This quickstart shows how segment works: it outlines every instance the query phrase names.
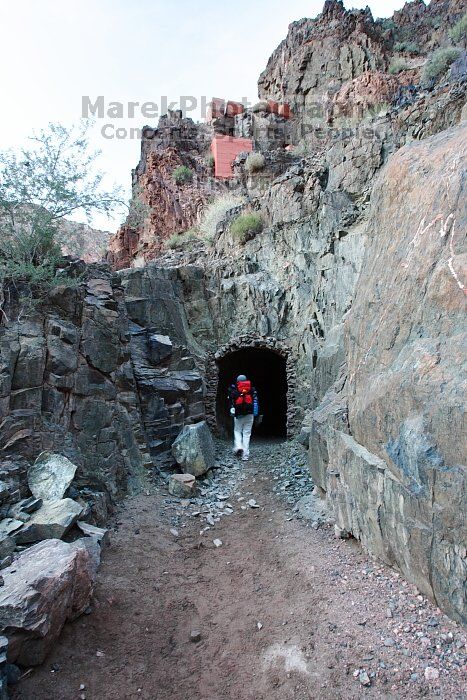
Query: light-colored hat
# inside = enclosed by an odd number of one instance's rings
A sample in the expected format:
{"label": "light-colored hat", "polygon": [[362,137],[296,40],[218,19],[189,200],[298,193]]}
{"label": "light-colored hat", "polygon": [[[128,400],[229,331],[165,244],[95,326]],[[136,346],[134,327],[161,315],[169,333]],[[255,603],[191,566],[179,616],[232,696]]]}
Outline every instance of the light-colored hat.
{"label": "light-colored hat", "polygon": [[237,377],[237,382],[246,381],[247,379],[248,378],[244,375],[242,374]]}

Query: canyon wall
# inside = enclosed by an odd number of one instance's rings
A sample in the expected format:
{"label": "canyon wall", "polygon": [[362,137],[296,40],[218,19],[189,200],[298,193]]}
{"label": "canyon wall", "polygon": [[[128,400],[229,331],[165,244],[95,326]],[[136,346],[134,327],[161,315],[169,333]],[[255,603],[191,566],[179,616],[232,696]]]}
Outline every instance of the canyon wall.
{"label": "canyon wall", "polygon": [[[202,239],[180,251],[161,250],[153,266],[122,273],[129,289],[141,275],[150,278],[158,300],[170,275],[171,318],[178,318],[178,327],[168,331],[190,356],[211,392],[216,390],[215,350],[252,340],[265,347],[272,339],[287,346],[293,367],[294,389],[289,393],[315,481],[333,509],[339,531],[357,538],[371,551],[398,569],[456,619],[465,619],[465,533],[462,520],[465,504],[461,409],[462,385],[460,312],[465,310],[465,273],[461,268],[461,235],[465,230],[464,151],[465,69],[458,67],[427,83],[422,70],[432,50],[449,45],[448,28],[463,15],[462,3],[453,2],[409,3],[390,20],[374,21],[369,10],[346,11],[341,2],[327,1],[319,18],[293,23],[285,40],[272,55],[259,81],[259,97],[290,103],[295,117],[287,127],[260,105],[237,121],[238,135],[245,136],[245,122],[266,163],[259,173],[247,172],[243,155],[234,162],[235,186],[246,202],[241,210],[260,214],[264,231],[240,242],[231,232],[230,222],[240,211],[231,211],[219,225],[214,242],[207,246]],[[405,70],[388,72],[393,60],[404,57]],[[206,401],[206,411],[212,419],[213,401]],[[199,135],[205,144],[207,124]]]}
{"label": "canyon wall", "polygon": [[[374,21],[369,11],[346,11],[340,2],[330,0],[318,18],[294,23],[259,79],[260,96],[292,104],[293,120],[271,114],[264,102],[234,120],[235,134],[252,138],[265,163],[258,172],[249,172],[245,155],[237,156],[229,184],[216,180],[206,159],[214,128],[171,113],[143,132],[141,159],[133,174],[134,195],[147,209],[142,218],[132,216],[111,241],[108,259],[115,272],[94,266],[84,283],[55,292],[45,310],[28,321],[4,321],[0,333],[3,366],[1,375],[2,444],[12,472],[43,448],[59,449],[79,465],[82,486],[104,494],[107,502],[144,483],[144,467],[159,467],[182,426],[206,418],[214,425],[218,355],[245,346],[276,348],[287,355],[290,429],[307,448],[313,480],[332,508],[339,532],[358,538],[367,549],[398,569],[456,619],[465,620],[465,470],[462,446],[462,400],[461,312],[466,312],[461,234],[465,234],[465,66],[461,61],[437,80],[425,83],[421,72],[430,50],[447,44],[449,26],[462,15],[462,2],[410,3],[389,21]],[[207,240],[197,228],[207,206],[228,191],[244,201],[219,219],[213,240]],[[262,218],[263,230],[242,239],[232,233],[231,221],[246,211]],[[172,174],[181,164],[192,169],[192,180],[177,185]],[[170,236],[189,230],[194,234],[188,243],[169,249]],[[387,72],[393,58],[403,54],[408,65],[399,73]],[[394,48],[409,37],[419,42],[417,52]]]}
{"label": "canyon wall", "polygon": [[12,288],[3,305],[4,322],[0,330],[0,412],[1,478],[8,486],[7,506],[26,493],[26,467],[44,450],[64,454],[77,465],[76,487],[93,507],[96,521],[106,520],[108,506],[126,493],[141,490],[145,480],[144,465],[148,463],[145,438],[142,432],[139,403],[130,356],[130,339],[122,289],[105,268],[94,266],[87,269],[85,283],[56,287],[42,308],[24,309],[26,301],[20,289]]}

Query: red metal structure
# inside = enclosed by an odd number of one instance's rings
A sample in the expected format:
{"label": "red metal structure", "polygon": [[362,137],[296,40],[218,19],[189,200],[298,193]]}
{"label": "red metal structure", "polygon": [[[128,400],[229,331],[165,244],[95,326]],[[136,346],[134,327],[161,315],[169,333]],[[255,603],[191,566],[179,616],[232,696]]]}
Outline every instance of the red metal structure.
{"label": "red metal structure", "polygon": [[221,178],[229,178],[233,177],[232,163],[238,154],[244,152],[251,152],[253,148],[252,140],[245,138],[236,138],[231,136],[219,135],[215,135],[211,144],[211,149],[215,162],[215,176]]}
{"label": "red metal structure", "polygon": [[232,117],[244,113],[244,106],[242,103],[233,101],[228,101],[226,105],[225,115]]}

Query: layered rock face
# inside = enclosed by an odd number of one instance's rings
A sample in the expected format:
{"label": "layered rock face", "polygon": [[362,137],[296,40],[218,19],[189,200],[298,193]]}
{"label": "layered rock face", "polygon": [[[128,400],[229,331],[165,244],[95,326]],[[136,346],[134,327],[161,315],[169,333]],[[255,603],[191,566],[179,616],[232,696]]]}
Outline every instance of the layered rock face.
{"label": "layered rock face", "polygon": [[96,506],[96,511],[105,514],[107,504],[132,488],[138,488],[143,476],[146,444],[142,430],[138,399],[130,357],[128,322],[121,289],[105,270],[96,267],[89,270],[85,284],[72,287],[58,287],[52,294],[45,309],[32,313],[27,320],[20,320],[21,301],[12,297],[3,309],[10,320],[0,328],[1,363],[0,386],[0,439],[3,457],[0,476],[8,485],[10,501],[26,494],[25,465],[44,450],[61,453],[78,466],[76,483]]}
{"label": "layered rock face", "polygon": [[466,507],[465,433],[463,429],[465,398],[465,374],[462,370],[466,342],[465,327],[466,230],[467,220],[465,181],[462,165],[465,161],[467,124],[418,143],[403,148],[391,159],[379,177],[373,192],[367,229],[368,243],[346,328],[345,340],[348,375],[346,387],[335,387],[314,413],[310,443],[310,462],[313,474],[333,505],[339,527],[351,533],[391,565],[395,565],[425,593],[457,619],[465,621],[466,543],[465,513]]}
{"label": "layered rock face", "polygon": [[[404,42],[414,48],[412,58],[406,57],[407,67],[412,67],[415,72],[394,77],[399,85],[418,82],[419,66],[425,62],[417,57],[439,47],[449,45],[448,30],[466,12],[462,0],[438,0],[427,5],[421,0],[407,4],[389,20],[374,20],[369,9],[347,11],[340,0],[326,0],[322,13],[315,19],[303,19],[290,25],[288,35],[271,56],[267,66],[259,80],[259,93],[262,98],[272,98],[290,103],[296,113],[312,118],[317,107],[330,116],[335,95],[343,85],[361,76],[388,69],[393,56],[404,50]],[[383,90],[379,95],[379,101],[384,102],[387,96]]]}
{"label": "layered rock face", "polygon": [[272,98],[290,103],[295,111],[301,112],[308,106],[325,101],[328,96],[345,82],[349,81],[367,71],[380,70],[387,67],[388,61],[385,44],[381,28],[375,24],[369,8],[347,12],[342,2],[326,0],[322,14],[315,19],[303,19],[290,25],[288,35],[271,56],[267,66],[259,80],[259,93],[261,98]]}

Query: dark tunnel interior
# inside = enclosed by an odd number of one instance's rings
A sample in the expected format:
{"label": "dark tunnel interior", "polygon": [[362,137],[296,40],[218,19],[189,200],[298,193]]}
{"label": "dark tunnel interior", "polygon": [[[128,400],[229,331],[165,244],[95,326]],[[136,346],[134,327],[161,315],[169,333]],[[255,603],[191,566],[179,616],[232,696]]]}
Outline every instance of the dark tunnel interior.
{"label": "dark tunnel interior", "polygon": [[234,382],[239,374],[244,374],[250,379],[258,394],[260,413],[263,417],[262,423],[254,428],[252,437],[273,438],[287,438],[287,384],[286,361],[280,354],[265,348],[245,348],[228,354],[218,360],[219,376],[216,405],[216,417],[219,430],[224,437],[231,436],[233,429],[233,421],[229,413],[229,409],[227,400],[228,388]]}

